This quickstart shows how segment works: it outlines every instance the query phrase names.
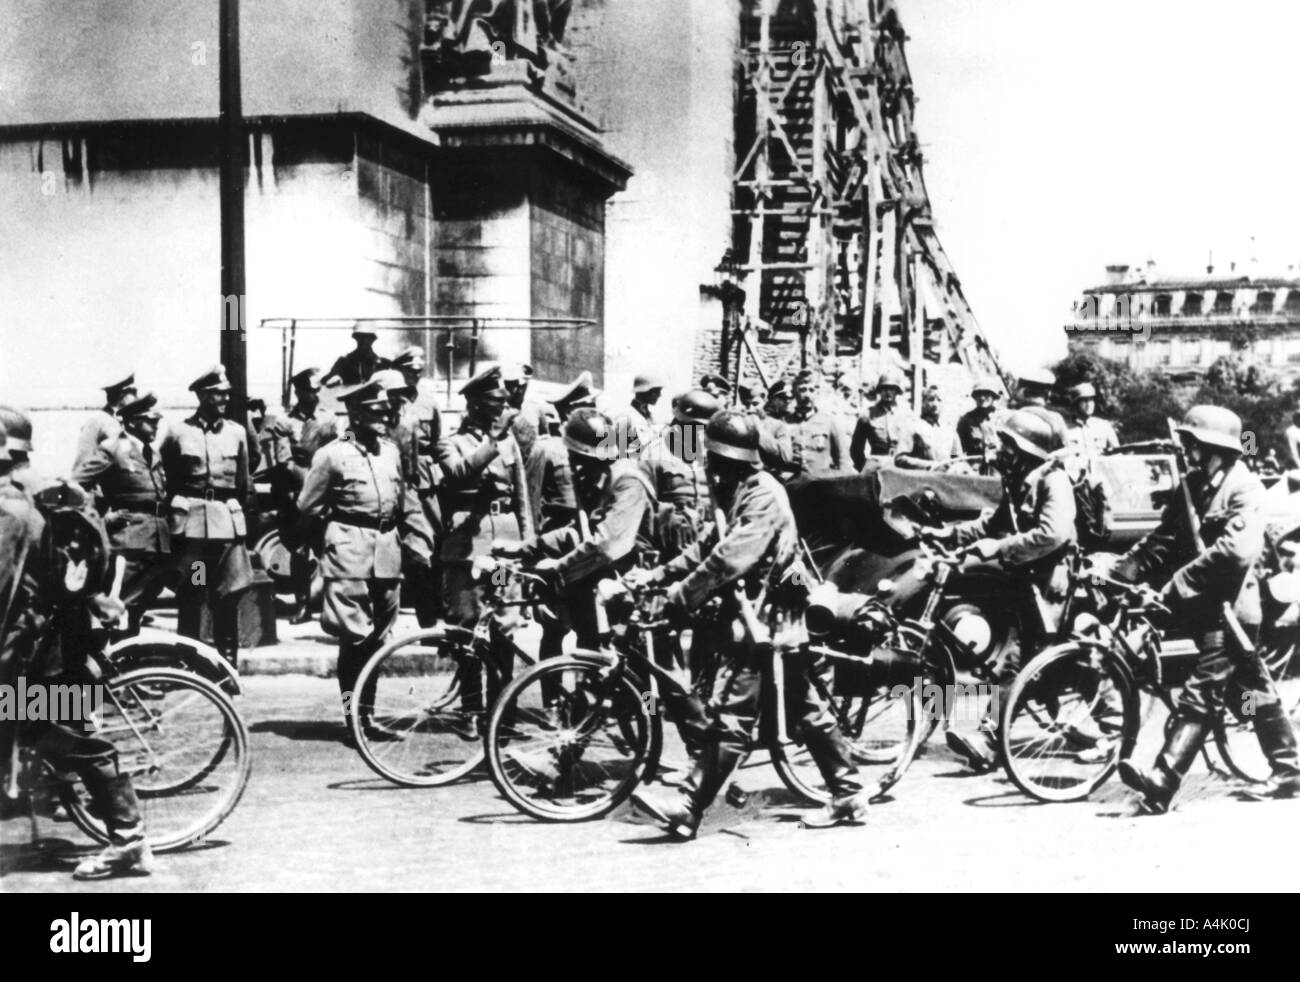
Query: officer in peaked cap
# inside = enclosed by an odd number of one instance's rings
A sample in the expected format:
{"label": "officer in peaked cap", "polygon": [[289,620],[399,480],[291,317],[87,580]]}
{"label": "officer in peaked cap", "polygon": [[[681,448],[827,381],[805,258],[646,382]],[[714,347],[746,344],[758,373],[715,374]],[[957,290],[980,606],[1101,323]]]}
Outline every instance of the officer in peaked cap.
{"label": "officer in peaked cap", "polygon": [[[461,388],[467,407],[457,432],[439,442],[436,456],[441,471],[439,496],[445,533],[441,548],[442,597],[449,622],[472,628],[477,622],[484,600],[483,588],[473,579],[470,564],[474,556],[487,555],[494,540],[517,541],[532,534],[532,519],[522,458],[517,443],[509,433],[508,393],[499,365],[482,371]],[[477,726],[486,705],[482,685],[473,678],[462,680],[461,706],[466,715],[467,733]],[[494,636],[492,642],[504,667],[512,664],[505,638]]]}
{"label": "officer in peaked cap", "polygon": [[786,481],[798,475],[802,470],[801,458],[796,445],[794,430],[788,419],[790,411],[790,390],[785,380],[779,379],[768,388],[762,414],[757,417],[760,454],[765,467],[781,481]]}
{"label": "officer in peaked cap", "polygon": [[725,400],[731,395],[732,389],[731,384],[721,375],[714,373],[708,373],[701,377],[699,387],[720,400]]}
{"label": "officer in peaked cap", "polygon": [[248,532],[245,511],[252,488],[248,429],[226,418],[231,388],[224,366],[217,364],[193,381],[188,389],[196,394],[200,405],[193,415],[171,426],[160,447],[170,505],[170,530],[173,537],[173,552],[179,559],[178,622],[182,634],[198,638],[203,604],[211,608],[215,647],[234,664],[238,653],[238,595],[252,584],[252,570],[245,543]]}
{"label": "officer in peaked cap", "polygon": [[118,410],[122,404],[135,396],[137,390],[135,378],[133,373],[120,380],[104,386],[105,405],[91,415],[82,426],[79,432],[73,469],[75,470],[97,451],[99,444],[105,440],[116,436],[120,431]]}
{"label": "officer in peaked cap", "polygon": [[305,538],[317,523],[324,522],[321,570],[325,582],[321,626],[339,641],[337,673],[346,724],[368,726],[373,693],[356,693],[355,684],[368,658],[383,645],[397,617],[402,570],[401,534],[405,528],[410,499],[402,476],[399,450],[387,437],[391,412],[390,397],[380,381],[372,380],[347,389],[339,396],[349,415],[348,431],[316,452],[297,502]]}
{"label": "officer in peaked cap", "polygon": [[368,328],[359,327],[351,333],[355,343],[355,349],[338,358],[330,370],[322,380],[322,385],[329,386],[339,385],[352,386],[362,384],[378,371],[391,367],[390,362],[374,351],[376,332]]}
{"label": "officer in peaked cap", "polygon": [[590,371],[583,371],[575,381],[556,397],[550,400],[560,414],[562,421],[566,420],[569,414],[577,408],[595,408],[596,398],[599,392],[594,385],[594,380]]}
{"label": "officer in peaked cap", "polygon": [[89,491],[97,491],[101,498],[112,553],[123,558],[125,565],[121,598],[128,611],[130,630],[135,634],[147,609],[174,575],[166,477],[156,443],[161,415],[157,410],[157,397],[149,391],[121,404],[117,410],[122,429],[118,436],[101,442],[96,452],[73,472],[72,479]]}
{"label": "officer in peaked cap", "polygon": [[794,405],[789,417],[794,445],[804,473],[818,473],[843,470],[847,463],[846,442],[839,423],[834,416],[819,407],[814,396],[815,382],[810,372],[804,371],[796,376],[793,389]]}
{"label": "officer in peaked cap", "polygon": [[268,470],[281,544],[290,552],[289,577],[295,599],[295,608],[289,618],[292,624],[306,623],[311,617],[309,606],[311,590],[313,554],[319,552],[319,541],[299,541],[297,501],[315,453],[338,436],[339,427],[335,413],[320,405],[321,371],[316,367],[307,367],[296,373],[290,379],[296,401],[287,413],[276,413],[266,423],[269,453]]}
{"label": "officer in peaked cap", "polygon": [[406,490],[411,499],[401,540],[407,593],[413,604],[421,628],[432,627],[441,617],[440,586],[435,577],[437,566],[437,540],[441,527],[440,510],[435,496],[437,467],[434,461],[437,442],[441,435],[441,419],[435,407],[418,405],[417,400],[418,390],[407,374],[397,369],[385,369],[371,378],[383,386],[390,401],[390,419],[388,438],[398,449]]}

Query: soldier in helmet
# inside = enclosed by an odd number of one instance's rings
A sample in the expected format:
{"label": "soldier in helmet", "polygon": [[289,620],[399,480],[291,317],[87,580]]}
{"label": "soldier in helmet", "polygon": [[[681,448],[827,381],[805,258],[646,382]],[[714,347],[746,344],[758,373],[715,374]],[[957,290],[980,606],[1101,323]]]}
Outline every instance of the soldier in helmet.
{"label": "soldier in helmet", "polygon": [[983,474],[993,471],[993,463],[1000,445],[995,409],[1001,390],[992,378],[986,376],[976,379],[971,394],[975,406],[960,417],[956,427],[963,455],[978,460]]}
{"label": "soldier in helmet", "polygon": [[642,445],[647,445],[652,441],[656,427],[653,415],[653,409],[661,399],[664,386],[662,379],[651,373],[642,373],[634,377],[630,420],[635,423]]}
{"label": "soldier in helmet", "polygon": [[235,665],[239,643],[237,595],[252,584],[252,570],[245,543],[247,532],[245,504],[252,489],[248,430],[226,418],[231,389],[224,366],[217,365],[189,385],[200,402],[193,416],[172,425],[159,448],[171,499],[171,528],[174,550],[180,561],[178,618],[185,632],[197,632],[205,602],[211,611],[215,647]]}
{"label": "soldier in helmet", "polygon": [[[747,753],[760,702],[762,637],[734,642],[736,622],[751,623],[760,618],[774,645],[796,648],[801,640],[794,626],[801,614],[798,534],[785,489],[760,466],[757,425],[742,413],[722,410],[709,421],[705,436],[706,464],[719,510],[713,525],[702,539],[671,563],[633,577],[647,583],[669,583],[665,611],[670,621],[684,622],[711,597],[720,596],[725,614],[715,625],[695,625],[702,644],[721,654],[731,672],[723,700],[712,708],[703,741],[684,790],[662,794],[645,787],[633,793],[634,803],[680,839],[694,838],[705,811]],[[810,684],[808,665],[788,666],[787,705],[798,707],[797,738],[807,745],[834,799],[821,813],[804,820],[809,828],[863,821],[868,802],[837,724]],[[753,613],[753,603],[761,593],[765,598],[764,609]]]}
{"label": "soldier in helmet", "polygon": [[350,729],[355,705],[365,706],[364,695],[359,702],[353,688],[367,660],[385,641],[398,615],[402,562],[401,536],[410,505],[397,447],[387,438],[392,406],[380,382],[372,381],[345,391],[341,397],[350,417],[348,431],[316,452],[297,502],[305,536],[305,527],[324,522],[322,572],[325,581],[321,626],[339,641],[337,673],[346,724]]}
{"label": "soldier in helmet", "polygon": [[1067,433],[1067,444],[1076,447],[1086,456],[1090,458],[1099,456],[1119,446],[1119,440],[1113,425],[1095,415],[1097,396],[1096,388],[1090,382],[1082,382],[1072,387],[1069,391],[1074,420]]}
{"label": "soldier in helmet", "polygon": [[[533,529],[531,510],[528,503],[526,478],[519,449],[509,432],[508,393],[497,365],[472,378],[461,390],[467,409],[457,432],[439,442],[437,457],[441,472],[441,511],[446,530],[440,555],[445,613],[451,623],[472,628],[478,622],[484,598],[481,585],[475,582],[471,568],[472,557],[489,553],[494,540],[516,541],[530,537]],[[474,719],[485,710],[482,687],[474,678],[462,679],[462,709]],[[501,653],[501,670],[506,673],[513,664],[501,637],[493,640]]]}
{"label": "soldier in helmet", "polygon": [[825,473],[843,470],[848,463],[848,456],[844,451],[844,440],[838,420],[831,414],[819,409],[815,397],[815,383],[811,374],[805,372],[796,377],[793,391],[794,405],[789,418],[795,450],[805,474]]}
{"label": "soldier in helmet", "polygon": [[112,552],[125,560],[121,599],[128,610],[130,633],[137,633],[148,605],[157,598],[174,573],[168,511],[168,494],[166,476],[156,442],[161,415],[156,409],[157,398],[152,392],[120,404],[117,415],[123,431],[116,437],[107,439],[73,471],[72,479],[88,490],[98,490]]}
{"label": "soldier in helmet", "polygon": [[46,488],[48,482],[31,467],[31,455],[34,451],[31,419],[26,413],[9,406],[0,406],[0,423],[7,431],[7,442],[10,465],[8,479],[10,484],[33,495]]}
{"label": "soldier in helmet", "polygon": [[664,507],[659,516],[659,536],[671,555],[676,555],[694,541],[711,511],[709,484],[704,464],[703,433],[707,421],[722,408],[721,401],[702,389],[692,389],[674,400],[673,418],[663,431],[662,438],[644,449],[642,459],[653,481],[658,499]]}
{"label": "soldier in helmet", "polygon": [[891,465],[897,457],[919,462],[928,460],[932,453],[924,438],[923,425],[908,407],[900,404],[900,399],[907,386],[902,374],[892,369],[882,374],[876,386],[874,404],[860,414],[850,444],[850,458],[855,469],[860,472],[865,468],[868,455]]}
{"label": "soldier in helmet", "polygon": [[[1194,670],[1177,700],[1164,745],[1152,769],[1143,769],[1130,759],[1119,762],[1119,775],[1140,797],[1139,806],[1152,813],[1165,813],[1231,691],[1249,694],[1256,711],[1254,726],[1273,768],[1273,780],[1267,793],[1280,798],[1300,795],[1300,769],[1295,736],[1275,689],[1255,650],[1243,651],[1231,641],[1228,619],[1249,572],[1262,553],[1266,522],[1264,488],[1242,460],[1241,419],[1234,413],[1216,406],[1195,406],[1176,429],[1188,464],[1184,496],[1168,505],[1158,527],[1122,557],[1112,574],[1127,581],[1165,582],[1160,601],[1170,609],[1177,622],[1190,628],[1199,651]],[[1198,534],[1197,555],[1187,562],[1179,534],[1189,526]]]}
{"label": "soldier in helmet", "polygon": [[121,380],[104,386],[105,402],[103,408],[95,412],[82,426],[78,436],[76,454],[73,466],[74,471],[95,454],[102,443],[117,436],[120,431],[119,410],[122,405],[136,397],[137,389],[134,373]]}
{"label": "soldier in helmet", "polygon": [[[1049,422],[1031,410],[1016,410],[999,426],[1000,447],[995,464],[1003,479],[1004,495],[998,508],[979,519],[926,535],[931,538],[951,541],[958,546],[970,546],[982,560],[1006,567],[1023,585],[1026,597],[1035,589],[1048,590],[1054,574],[1070,545],[1077,541],[1075,499],[1072,485],[1061,463],[1052,457],[1055,435]],[[996,738],[998,719],[987,712],[974,739],[951,728],[947,734],[948,745],[976,770],[990,770],[996,763]],[[993,670],[996,684],[1009,683],[1018,669],[1018,652],[1007,655]]]}
{"label": "soldier in helmet", "polygon": [[359,327],[351,333],[355,343],[354,350],[339,357],[320,383],[324,386],[331,387],[337,385],[354,386],[364,383],[378,371],[392,367],[389,360],[379,355],[374,349],[377,338],[376,332],[368,328]]}

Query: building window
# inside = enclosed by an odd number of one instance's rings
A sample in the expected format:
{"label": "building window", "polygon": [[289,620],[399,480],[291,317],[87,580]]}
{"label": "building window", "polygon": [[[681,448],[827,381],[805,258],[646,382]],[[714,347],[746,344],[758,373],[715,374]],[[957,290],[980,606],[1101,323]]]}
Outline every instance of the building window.
{"label": "building window", "polygon": [[1300,339],[1294,338],[1287,340],[1287,354],[1286,361],[1290,364],[1300,364]]}
{"label": "building window", "polygon": [[1287,296],[1284,307],[1285,312],[1290,313],[1300,313],[1300,290],[1290,290]]}
{"label": "building window", "polygon": [[1275,293],[1268,291],[1263,291],[1258,294],[1255,302],[1251,309],[1251,314],[1269,314],[1273,312],[1275,300]]}
{"label": "building window", "polygon": [[1166,317],[1171,316],[1172,300],[1172,295],[1167,293],[1163,293],[1155,295],[1153,314],[1158,317]]}
{"label": "building window", "polygon": [[1182,315],[1190,317],[1198,317],[1202,315],[1203,311],[1203,295],[1199,293],[1189,292],[1186,295],[1182,310]]}
{"label": "building window", "polygon": [[1216,295],[1213,311],[1215,315],[1229,315],[1233,313],[1233,304],[1234,296],[1232,292],[1228,291],[1219,291]]}

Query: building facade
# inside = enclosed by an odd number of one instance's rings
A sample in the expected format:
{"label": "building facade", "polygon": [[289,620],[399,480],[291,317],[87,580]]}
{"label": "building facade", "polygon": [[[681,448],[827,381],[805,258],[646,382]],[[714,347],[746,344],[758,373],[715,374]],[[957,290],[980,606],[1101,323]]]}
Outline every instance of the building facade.
{"label": "building facade", "polygon": [[1176,379],[1193,382],[1218,358],[1238,351],[1254,363],[1287,378],[1300,378],[1300,276],[1293,268],[1280,277],[1241,273],[1234,268],[1218,274],[1211,265],[1201,277],[1176,277],[1159,275],[1152,264],[1144,267],[1108,266],[1106,282],[1083,291],[1065,325],[1071,351],[1085,351],[1125,363],[1136,372],[1160,371]]}

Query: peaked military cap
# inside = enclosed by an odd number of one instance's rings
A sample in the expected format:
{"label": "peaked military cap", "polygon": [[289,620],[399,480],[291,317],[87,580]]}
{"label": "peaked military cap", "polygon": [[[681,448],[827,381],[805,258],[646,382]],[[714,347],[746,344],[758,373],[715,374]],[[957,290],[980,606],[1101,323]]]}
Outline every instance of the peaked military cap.
{"label": "peaked military cap", "polygon": [[518,383],[532,378],[534,374],[534,370],[530,365],[512,362],[502,364],[502,381],[508,383]]}
{"label": "peaked military cap", "polygon": [[309,367],[298,372],[291,376],[290,381],[291,385],[298,389],[308,384],[314,390],[320,389],[320,381],[321,369],[314,367]]}
{"label": "peaked military cap", "polygon": [[412,345],[405,348],[393,359],[392,364],[394,368],[415,370],[417,364],[421,370],[427,365],[424,350],[419,346]]}
{"label": "peaked military cap", "polygon": [[728,381],[720,375],[712,373],[703,376],[700,381],[700,387],[705,387],[712,385],[717,387],[728,393],[732,392],[732,387]]}
{"label": "peaked military cap", "polygon": [[579,376],[570,386],[557,396],[550,400],[556,407],[563,407],[576,408],[586,406],[594,407],[597,391],[594,387],[594,380],[590,371],[584,371]]}
{"label": "peaked military cap", "polygon": [[380,380],[373,379],[352,387],[339,394],[339,400],[350,410],[355,410],[363,408],[381,408],[387,411],[390,406],[386,389]]}
{"label": "peaked military cap", "polygon": [[460,394],[468,399],[491,398],[505,398],[507,394],[503,382],[501,366],[493,366],[481,372],[469,380],[460,390]]}
{"label": "peaked military cap", "polygon": [[189,390],[193,392],[210,391],[228,391],[232,388],[227,377],[225,367],[218,363],[190,384]]}
{"label": "peaked military cap", "polygon": [[135,377],[133,372],[120,381],[106,385],[102,387],[108,397],[111,398],[129,389],[134,389],[136,386]]}
{"label": "peaked military cap", "polygon": [[124,420],[137,419],[161,419],[161,413],[156,411],[157,397],[153,392],[147,392],[123,404],[119,409],[119,417]]}

